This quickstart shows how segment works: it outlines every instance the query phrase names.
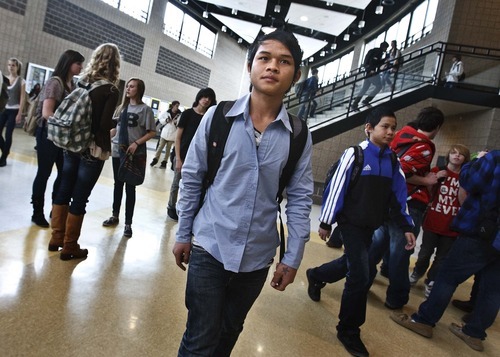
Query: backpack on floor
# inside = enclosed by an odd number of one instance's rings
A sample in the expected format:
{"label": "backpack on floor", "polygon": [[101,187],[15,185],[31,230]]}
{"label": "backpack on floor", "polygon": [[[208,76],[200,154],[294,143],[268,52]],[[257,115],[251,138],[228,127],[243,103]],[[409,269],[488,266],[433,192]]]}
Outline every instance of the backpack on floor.
{"label": "backpack on floor", "polygon": [[[235,103],[234,101],[228,101],[218,103],[211,123],[207,145],[208,152],[207,157],[207,172],[203,181],[199,208],[201,208],[207,190],[214,180],[221,163],[226,142],[234,120],[232,117],[226,117],[226,115]],[[289,114],[289,118],[292,129],[290,136],[289,156],[281,174],[279,181],[279,188],[276,196],[277,202],[281,203],[283,198],[283,192],[292,176],[296,166],[302,154],[306,144],[308,135],[308,129],[306,123],[293,115]],[[281,217],[281,209],[279,204],[278,209],[280,220],[280,262],[283,257],[285,250],[285,244],[283,223]]]}
{"label": "backpack on floor", "polygon": [[54,114],[47,120],[48,139],[54,142],[55,145],[63,149],[73,152],[78,153],[82,152],[88,148],[93,140],[93,136],[91,131],[92,119],[92,104],[90,96],[90,92],[100,86],[111,83],[103,79],[90,84],[82,82],[77,82],[77,88],[64,98]]}

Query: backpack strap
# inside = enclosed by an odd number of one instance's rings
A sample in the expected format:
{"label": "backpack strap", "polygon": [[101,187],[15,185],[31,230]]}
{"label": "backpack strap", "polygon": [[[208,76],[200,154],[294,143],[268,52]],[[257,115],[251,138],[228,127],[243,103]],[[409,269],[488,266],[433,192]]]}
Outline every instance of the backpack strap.
{"label": "backpack strap", "polygon": [[364,160],[364,153],[362,148],[358,145],[354,146],[351,147],[354,149],[354,161],[350,179],[350,186],[348,187],[351,187],[356,184],[361,174],[363,168]]}
{"label": "backpack strap", "polygon": [[226,142],[234,120],[235,119],[226,117],[227,112],[231,109],[235,102],[236,101],[223,101],[218,104],[214,113],[210,127],[208,140],[207,143],[207,172],[203,180],[198,210],[200,209],[203,203],[206,192],[209,187],[213,182],[220,166]]}

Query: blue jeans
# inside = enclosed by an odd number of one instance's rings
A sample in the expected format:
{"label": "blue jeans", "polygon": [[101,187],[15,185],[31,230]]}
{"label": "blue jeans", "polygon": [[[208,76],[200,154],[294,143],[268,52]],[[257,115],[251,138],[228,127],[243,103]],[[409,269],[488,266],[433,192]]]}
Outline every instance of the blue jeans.
{"label": "blue jeans", "polygon": [[359,334],[361,325],[365,322],[366,316],[366,311],[367,295],[369,288],[369,260],[368,253],[372,240],[373,230],[358,227],[350,225],[339,225],[344,246],[344,254],[339,258],[311,270],[311,277],[315,280],[323,282],[332,283],[347,277],[342,297],[337,330],[342,333],[353,334]]}
{"label": "blue jeans", "polygon": [[431,281],[435,281],[437,274],[444,259],[448,253],[455,240],[455,237],[453,237],[442,235],[429,231],[424,230],[423,233],[422,242],[418,256],[417,262],[415,263],[414,272],[420,276],[424,275],[429,267],[431,258],[435,250],[435,256],[427,275],[426,284]]}
{"label": "blue jeans", "polygon": [[[2,159],[6,159],[9,154],[12,143],[12,138],[14,129],[16,124],[15,119],[19,110],[17,109],[5,109],[0,115],[0,149],[2,152]],[[3,136],[3,131],[4,127],[6,128],[5,133],[5,139]]]}
{"label": "blue jeans", "polygon": [[[373,281],[377,272],[376,266],[382,259],[387,250],[390,252],[388,264],[389,276],[389,284],[386,295],[386,303],[393,307],[401,307],[407,304],[409,297],[410,288],[409,277],[409,265],[410,257],[414,250],[409,251],[404,248],[407,243],[403,230],[399,226],[395,225],[393,221],[389,220],[383,226],[376,230],[373,236],[373,242],[371,246],[369,254],[370,258],[370,286]],[[419,234],[423,216],[423,210],[409,206],[409,212],[415,225],[412,231],[416,238]]]}
{"label": "blue jeans", "polygon": [[382,88],[382,82],[379,74],[374,74],[364,79],[363,84],[360,90],[356,95],[353,104],[357,105],[362,98],[373,84],[374,87],[373,89],[369,94],[367,98],[362,102],[366,104],[370,102]]}
{"label": "blue jeans", "polygon": [[57,170],[57,176],[53,184],[52,199],[53,201],[60,185],[64,159],[63,154],[63,150],[55,145],[53,142],[47,139],[47,126],[45,126],[36,128],[36,136],[37,156],[38,166],[36,175],[33,183],[32,196],[33,201],[44,201],[45,192],[46,190],[47,182],[51,174],[54,163],[56,164]]}
{"label": "blue jeans", "polygon": [[90,195],[102,171],[104,165],[104,161],[95,158],[89,155],[88,151],[83,154],[76,154],[71,152],[65,151],[61,184],[55,198],[54,203],[58,205],[70,205],[69,212],[74,215],[82,215],[86,213],[85,209]]}
{"label": "blue jeans", "polygon": [[225,270],[222,264],[214,258],[202,248],[198,246],[193,246],[190,258],[187,281],[185,302],[188,310],[188,318],[185,332],[177,355],[182,357],[193,356],[229,356],[243,328],[243,324],[247,314],[256,299],[259,295],[267,278],[269,268],[246,273],[236,273]]}
{"label": "blue jeans", "polygon": [[121,203],[123,195],[123,189],[125,185],[126,198],[125,211],[125,224],[132,224],[132,222],[134,211],[136,199],[136,186],[128,184],[118,179],[118,173],[120,165],[120,158],[113,157],[112,161],[114,180],[113,212],[112,210],[113,216],[118,217],[120,212]]}
{"label": "blue jeans", "polygon": [[429,298],[421,304],[417,313],[413,314],[412,318],[419,322],[433,326],[439,321],[448,305],[457,286],[462,283],[474,274],[480,273],[479,286],[475,306],[470,320],[462,329],[465,334],[469,336],[482,339],[486,337],[486,330],[494,323],[500,307],[500,254],[494,250],[488,241],[460,235],[451,248],[447,256],[443,262],[437,276]]}

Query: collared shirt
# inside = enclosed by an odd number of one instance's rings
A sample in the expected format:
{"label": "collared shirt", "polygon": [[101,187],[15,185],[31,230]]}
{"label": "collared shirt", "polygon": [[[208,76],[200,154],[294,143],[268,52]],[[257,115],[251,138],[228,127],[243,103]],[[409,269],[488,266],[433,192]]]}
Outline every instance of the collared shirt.
{"label": "collared shirt", "polygon": [[[211,122],[216,107],[210,108],[205,115],[192,141],[182,168],[182,178],[180,186],[180,198],[177,206],[179,218],[178,232],[176,238],[176,242],[191,242],[191,231],[194,236],[194,243],[201,246],[215,258],[223,264],[226,270],[237,272],[246,272],[258,270],[270,265],[279,244],[279,237],[277,229],[277,205],[276,196],[278,189],[280,175],[287,161],[289,151],[291,127],[286,109],[283,105],[278,115],[262,134],[260,145],[256,146],[253,123],[249,115],[250,94],[238,99],[226,116],[235,118],[225,146],[223,158],[213,183],[207,190],[204,203],[196,217],[203,178],[207,170],[207,143]],[[311,160],[312,142],[310,133],[308,133],[307,143],[287,187],[286,219],[288,231],[287,248],[282,263],[294,268],[298,268],[304,253],[305,244],[309,239],[313,186]]]}

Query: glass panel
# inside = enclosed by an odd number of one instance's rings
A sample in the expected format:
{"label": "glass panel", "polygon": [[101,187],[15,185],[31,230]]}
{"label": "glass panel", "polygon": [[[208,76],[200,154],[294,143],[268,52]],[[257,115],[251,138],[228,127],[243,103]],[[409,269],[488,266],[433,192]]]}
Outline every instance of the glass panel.
{"label": "glass panel", "polygon": [[178,41],[179,40],[181,31],[184,14],[184,12],[175,6],[168,2],[166,8],[164,19],[164,33]]}
{"label": "glass panel", "polygon": [[396,38],[398,44],[398,48],[405,41],[407,36],[408,30],[411,14],[409,13],[400,21]]}
{"label": "glass panel", "polygon": [[[429,0],[429,5],[425,22],[425,26],[426,28],[433,23],[436,15],[438,3],[438,0]],[[429,29],[426,30],[430,30],[430,27]]]}
{"label": "glass panel", "polygon": [[118,8],[119,0],[100,0],[107,4],[114,7],[114,8]]}
{"label": "glass panel", "polygon": [[215,40],[215,33],[214,33],[207,28],[203,26],[201,26],[198,42],[197,47],[197,51],[201,53],[210,58],[212,57]]}
{"label": "glass panel", "polygon": [[139,1],[133,0],[121,0],[120,6],[120,10],[136,19],[145,23],[147,23],[149,16],[150,9],[151,5],[151,0],[143,0]]}
{"label": "glass panel", "polygon": [[411,43],[420,39],[422,34],[421,33],[424,26],[426,10],[427,10],[428,1],[425,1],[417,7],[413,13],[412,21],[410,27],[410,36],[413,37]]}
{"label": "glass panel", "polygon": [[193,49],[196,49],[196,46],[200,29],[200,25],[197,21],[187,14],[184,14],[184,20],[181,35],[180,42]]}
{"label": "glass panel", "polygon": [[398,30],[399,26],[399,22],[397,22],[388,29],[386,35],[386,40],[390,45],[390,42],[396,39],[397,37]]}
{"label": "glass panel", "polygon": [[351,70],[353,58],[353,51],[352,51],[347,54],[343,56],[340,60],[338,72],[339,77],[340,76],[347,76]]}

